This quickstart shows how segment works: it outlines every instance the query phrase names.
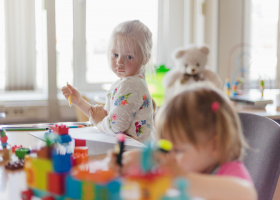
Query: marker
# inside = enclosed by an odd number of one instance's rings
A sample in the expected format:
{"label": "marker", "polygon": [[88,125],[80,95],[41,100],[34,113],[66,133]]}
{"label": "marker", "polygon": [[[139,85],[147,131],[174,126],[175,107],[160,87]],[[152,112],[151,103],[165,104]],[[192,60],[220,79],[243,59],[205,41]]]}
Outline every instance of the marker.
{"label": "marker", "polygon": [[[72,96],[68,95],[69,106],[71,107],[71,97]],[[68,86],[68,81],[67,84]]]}
{"label": "marker", "polygon": [[158,150],[159,150],[164,153],[168,153],[171,149],[172,151],[172,143],[169,141],[164,139],[160,139],[162,140],[159,140],[158,145]]}
{"label": "marker", "polygon": [[122,166],[122,155],[124,151],[124,149],[125,135],[123,134],[118,134],[117,137],[119,149],[118,148],[119,152],[115,152],[117,153],[117,164],[120,166]]}
{"label": "marker", "polygon": [[80,125],[76,125],[78,126],[68,126],[68,128],[82,128],[84,126]]}
{"label": "marker", "polygon": [[40,131],[47,130],[50,128],[2,128],[6,131]]}

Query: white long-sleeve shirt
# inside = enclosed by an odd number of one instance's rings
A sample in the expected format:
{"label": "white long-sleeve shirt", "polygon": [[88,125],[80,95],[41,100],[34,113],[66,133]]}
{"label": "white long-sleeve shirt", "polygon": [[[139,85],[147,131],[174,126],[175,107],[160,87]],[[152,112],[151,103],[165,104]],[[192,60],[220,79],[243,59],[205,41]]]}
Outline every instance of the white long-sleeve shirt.
{"label": "white long-sleeve shirt", "polygon": [[141,142],[145,142],[154,139],[153,107],[152,100],[151,96],[148,90],[147,84],[144,75],[138,74],[136,75],[119,80],[113,83],[106,96],[106,101],[105,110],[107,110],[108,115],[103,119],[102,123],[103,129],[105,133],[110,134],[124,133],[131,136],[135,138]]}

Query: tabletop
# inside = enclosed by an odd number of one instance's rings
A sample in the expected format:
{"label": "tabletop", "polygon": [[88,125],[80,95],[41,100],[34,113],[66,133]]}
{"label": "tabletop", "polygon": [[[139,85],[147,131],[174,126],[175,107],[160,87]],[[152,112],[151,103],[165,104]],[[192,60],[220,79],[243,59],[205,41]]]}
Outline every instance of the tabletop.
{"label": "tabletop", "polygon": [[[6,170],[4,166],[6,162],[2,161],[2,163],[0,160],[0,199],[3,200],[21,200],[21,199],[20,195],[22,190],[23,191],[27,189],[27,187],[26,178],[24,170],[16,170],[14,171]],[[12,145],[21,145],[24,147],[37,147],[43,145],[44,143],[43,141],[36,138],[27,133],[31,131],[7,131],[6,134],[8,137],[8,143]],[[104,154],[100,154],[102,155],[98,155],[90,156],[89,159],[92,160],[98,160],[103,159],[106,155]],[[15,155],[13,155],[12,159],[16,159]]]}

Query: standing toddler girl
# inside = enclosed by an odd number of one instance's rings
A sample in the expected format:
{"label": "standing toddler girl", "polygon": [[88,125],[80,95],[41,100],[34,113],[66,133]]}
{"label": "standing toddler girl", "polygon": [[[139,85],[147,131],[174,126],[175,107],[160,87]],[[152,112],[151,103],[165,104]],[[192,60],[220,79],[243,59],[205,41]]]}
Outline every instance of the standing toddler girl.
{"label": "standing toddler girl", "polygon": [[112,33],[108,48],[108,57],[109,65],[112,70],[120,79],[113,83],[106,96],[106,104],[104,108],[101,106],[92,106],[84,100],[76,89],[69,85],[62,88],[63,94],[67,100],[69,94],[70,94],[72,102],[78,106],[90,119],[97,127],[100,130],[106,133],[111,134],[124,133],[135,138],[141,142],[144,142],[153,139],[153,105],[151,96],[148,90],[147,84],[144,77],[145,69],[151,59],[152,43],[152,34],[148,28],[148,27],[138,20],[124,22],[116,26]]}

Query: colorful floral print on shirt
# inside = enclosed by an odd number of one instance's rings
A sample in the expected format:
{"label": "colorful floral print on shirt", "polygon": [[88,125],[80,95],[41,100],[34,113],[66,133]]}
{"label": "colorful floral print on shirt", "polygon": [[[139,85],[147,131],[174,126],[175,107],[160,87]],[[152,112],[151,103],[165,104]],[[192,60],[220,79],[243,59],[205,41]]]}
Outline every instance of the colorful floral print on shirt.
{"label": "colorful floral print on shirt", "polygon": [[141,107],[139,108],[142,109],[145,107],[148,107],[150,103],[149,97],[148,99],[146,95],[141,96],[143,97],[143,103]]}
{"label": "colorful floral print on shirt", "polygon": [[148,124],[147,125],[146,120],[141,120],[141,123],[137,122],[135,124],[137,137],[138,136],[141,134],[143,134],[143,130],[146,125],[148,128],[151,128],[150,124]]}
{"label": "colorful floral print on shirt", "polygon": [[129,104],[128,99],[131,94],[131,93],[126,94],[128,95],[119,96],[117,100],[116,98],[114,105],[117,106],[123,105],[124,106],[128,104],[128,102]]}
{"label": "colorful floral print on shirt", "polygon": [[115,124],[115,120],[117,119],[117,115],[116,114],[112,114],[110,118],[109,119],[109,127],[111,130],[111,123],[114,124]]}

